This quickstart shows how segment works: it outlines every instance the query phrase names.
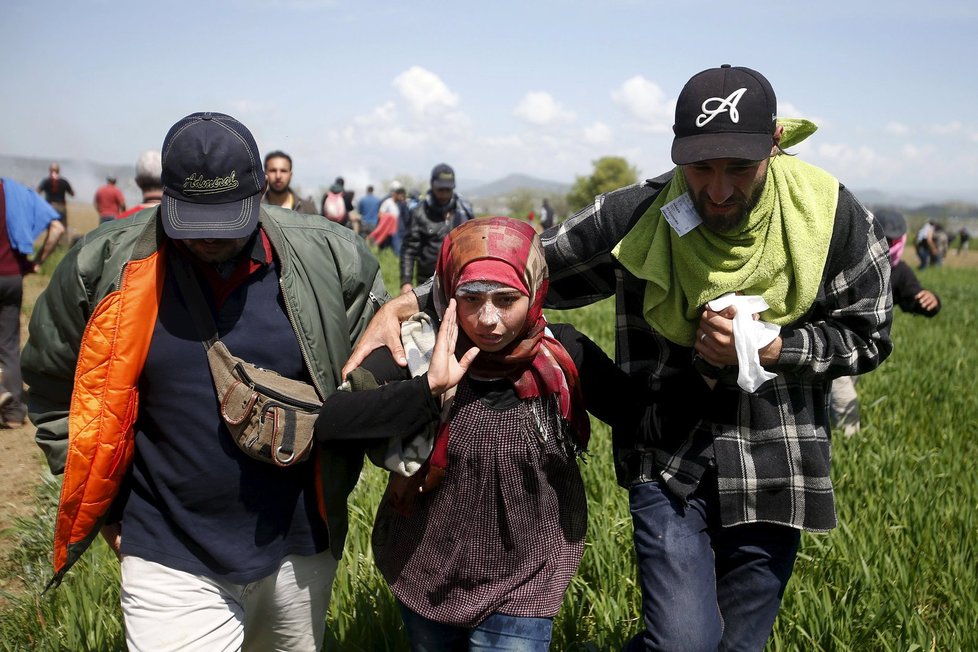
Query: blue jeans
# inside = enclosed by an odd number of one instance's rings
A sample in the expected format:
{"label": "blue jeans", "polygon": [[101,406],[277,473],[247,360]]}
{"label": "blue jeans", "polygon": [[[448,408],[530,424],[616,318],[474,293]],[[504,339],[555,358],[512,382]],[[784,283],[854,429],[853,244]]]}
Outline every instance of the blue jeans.
{"label": "blue jeans", "polygon": [[514,652],[547,652],[552,635],[552,618],[531,618],[492,614],[475,628],[458,627],[429,620],[398,602],[412,652],[461,652],[471,650],[502,650]]}
{"label": "blue jeans", "polygon": [[932,253],[929,245],[925,242],[921,242],[916,245],[916,249],[920,262],[919,269],[923,270],[930,266],[939,266],[941,263],[941,259],[939,255]]}
{"label": "blue jeans", "polygon": [[689,499],[687,507],[657,481],[632,486],[629,495],[646,630],[631,640],[624,649],[628,652],[651,650],[713,651],[720,650],[762,651],[771,631],[793,566],[800,539],[800,530],[774,524],[754,523],[725,528],[720,526],[716,478],[706,480]]}

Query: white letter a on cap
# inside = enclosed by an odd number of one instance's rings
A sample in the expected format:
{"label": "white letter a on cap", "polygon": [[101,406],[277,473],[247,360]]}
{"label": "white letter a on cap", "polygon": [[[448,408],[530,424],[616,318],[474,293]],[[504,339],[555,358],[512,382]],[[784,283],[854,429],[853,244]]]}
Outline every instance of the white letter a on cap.
{"label": "white letter a on cap", "polygon": [[[711,121],[719,114],[729,109],[730,118],[733,123],[739,123],[739,112],[736,107],[747,88],[741,88],[732,93],[726,98],[713,97],[707,99],[702,103],[701,108],[703,112],[697,118],[695,123],[697,127],[703,127]],[[716,103],[714,108],[710,108],[709,103]]]}

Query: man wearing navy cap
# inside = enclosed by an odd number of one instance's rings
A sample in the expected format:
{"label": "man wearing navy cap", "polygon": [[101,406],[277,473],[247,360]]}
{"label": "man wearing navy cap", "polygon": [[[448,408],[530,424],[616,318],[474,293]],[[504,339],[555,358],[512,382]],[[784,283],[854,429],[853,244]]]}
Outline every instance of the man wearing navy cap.
{"label": "man wearing navy cap", "polygon": [[163,193],[160,205],[91,232],[65,256],[34,309],[22,368],[31,390],[29,412],[53,473],[65,473],[55,536],[55,584],[100,532],[121,557],[121,599],[128,646],[135,650],[288,649],[318,651],[322,645],[331,586],[347,530],[346,499],[359,474],[363,456],[314,448],[311,458],[284,468],[251,458],[236,446],[225,424],[193,312],[196,305],[181,290],[196,282],[221,340],[233,354],[253,364],[311,384],[323,398],[340,384],[340,367],[386,293],[377,262],[354,233],[325,221],[313,223],[292,211],[260,203],[267,182],[257,144],[247,128],[228,115],[207,112],[188,115],[166,134],[161,152]]}
{"label": "man wearing navy cap", "polygon": [[432,169],[429,190],[424,199],[413,210],[402,242],[400,256],[400,280],[402,293],[411,291],[416,278],[423,282],[432,276],[442,242],[450,230],[475,216],[471,205],[455,192],[456,182],[454,169],[442,162]]}
{"label": "man wearing navy cap", "polygon": [[[652,405],[638,428],[613,431],[618,482],[629,491],[645,630],[630,641],[627,650],[761,650],[770,634],[792,569],[802,530],[825,531],[836,526],[827,400],[832,378],[870,372],[890,354],[891,303],[886,241],[870,215],[833,176],[782,151],[812,134],[816,126],[806,120],[778,119],[776,96],[769,82],[755,70],[727,65],[699,72],[686,83],[676,103],[672,159],[677,167],[658,177],[596,197],[592,205],[542,235],[551,279],[546,308],[570,309],[616,295],[616,361],[627,371],[649,385]],[[402,357],[391,323],[414,312],[413,294],[386,305],[346,366],[358,366],[365,351],[381,341]],[[423,305],[429,295],[420,287],[415,294]],[[753,325],[752,312],[769,325]]]}

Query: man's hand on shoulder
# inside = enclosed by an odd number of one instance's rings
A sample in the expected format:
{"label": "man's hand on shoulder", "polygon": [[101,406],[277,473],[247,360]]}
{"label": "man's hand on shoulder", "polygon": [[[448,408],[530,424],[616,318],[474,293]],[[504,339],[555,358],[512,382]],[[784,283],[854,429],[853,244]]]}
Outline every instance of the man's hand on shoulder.
{"label": "man's hand on shoulder", "polygon": [[400,324],[418,311],[418,300],[412,292],[408,292],[382,305],[368,325],[341,372],[343,379],[351,371],[361,365],[370,352],[383,346],[388,347],[396,363],[402,367],[406,366],[407,361],[400,338]]}

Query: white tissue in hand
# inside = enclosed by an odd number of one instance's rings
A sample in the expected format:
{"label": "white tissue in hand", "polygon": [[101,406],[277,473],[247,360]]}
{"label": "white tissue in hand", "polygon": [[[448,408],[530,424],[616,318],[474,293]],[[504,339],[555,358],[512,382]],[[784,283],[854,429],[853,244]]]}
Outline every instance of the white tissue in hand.
{"label": "white tissue in hand", "polygon": [[729,293],[707,303],[711,310],[718,312],[732,305],[737,310],[733,321],[734,341],[739,366],[738,377],[738,386],[746,392],[754,392],[765,382],[777,376],[775,373],[769,372],[761,366],[758,351],[772,342],[781,330],[778,325],[754,319],[753,315],[769,308],[765,300],[759,296],[748,296]]}

